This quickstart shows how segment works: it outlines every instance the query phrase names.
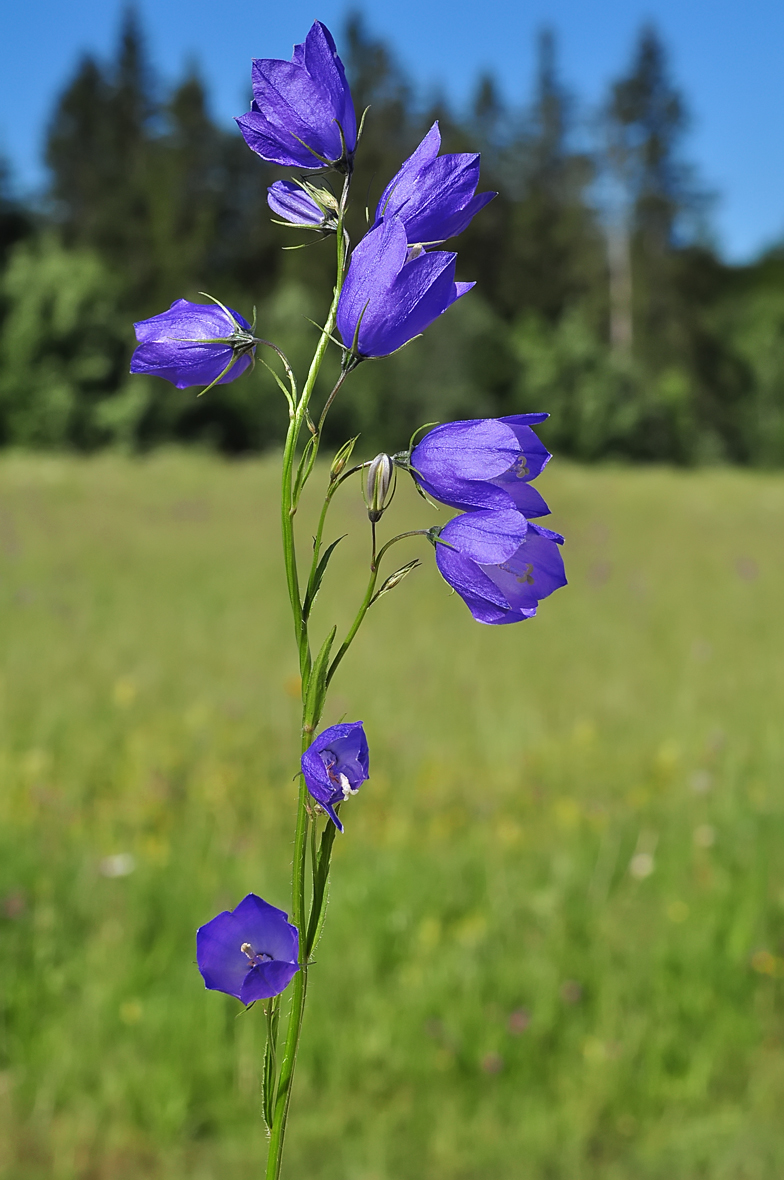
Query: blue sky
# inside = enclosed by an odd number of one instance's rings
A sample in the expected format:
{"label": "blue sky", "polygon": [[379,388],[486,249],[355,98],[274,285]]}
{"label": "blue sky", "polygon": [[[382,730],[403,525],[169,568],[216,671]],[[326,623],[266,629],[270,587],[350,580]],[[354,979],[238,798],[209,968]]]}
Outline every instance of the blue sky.
{"label": "blue sky", "polygon": [[[486,0],[367,0],[359,6],[372,32],[388,40],[420,90],[441,89],[457,104],[466,102],[482,69],[495,73],[508,100],[521,103],[531,92],[535,32],[546,23],[558,34],[562,77],[588,109],[601,99],[610,80],[626,67],[641,22],[653,20],[670,49],[674,77],[686,95],[693,119],[686,149],[704,184],[719,196],[712,218],[719,244],[728,258],[742,261],[784,235],[784,4],[779,0]],[[346,0],[155,0],[138,0],[152,62],[164,80],[178,77],[188,60],[196,60],[210,88],[215,117],[225,121],[244,110],[251,56],[290,56],[292,42],[303,39],[313,18],[323,19],[338,36],[348,7]],[[28,0],[27,4],[5,4],[0,52],[0,148],[11,160],[20,189],[35,187],[44,177],[40,159],[43,131],[57,93],[67,81],[81,53],[110,54],[115,44],[123,0]]]}

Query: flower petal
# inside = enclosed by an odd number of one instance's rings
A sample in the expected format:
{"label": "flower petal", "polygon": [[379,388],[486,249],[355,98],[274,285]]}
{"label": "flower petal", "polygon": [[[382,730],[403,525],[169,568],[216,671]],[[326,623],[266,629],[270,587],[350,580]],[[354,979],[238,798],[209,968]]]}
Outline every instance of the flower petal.
{"label": "flower petal", "polygon": [[358,323],[364,323],[374,304],[384,300],[387,293],[405,262],[407,247],[405,228],[397,219],[389,219],[372,228],[359,243],[352,253],[349,268],[342,289],[337,316],[337,326],[345,345],[351,348]]}
{"label": "flower petal", "polygon": [[231,911],[224,911],[197,930],[197,963],[207,989],[221,991],[240,999],[243,984],[249,969],[249,960],[240,948],[245,939]]}
{"label": "flower petal", "polygon": [[464,555],[441,544],[436,544],[436,560],[438,568],[443,577],[463,599],[477,621],[492,623],[500,621],[508,610],[508,604],[503,594],[477,564]]}
{"label": "flower petal", "polygon": [[327,98],[335,119],[340,122],[346,142],[347,149],[351,154],[355,150],[357,131],[355,112],[343,64],[338,54],[334,40],[325,25],[319,21],[315,21],[308,34],[304,46],[304,63],[308,72],[319,84]]}
{"label": "flower petal", "polygon": [[520,546],[526,535],[529,526],[525,518],[514,509],[499,511],[480,510],[465,513],[452,519],[441,531],[441,538],[463,555],[481,566],[503,562],[512,556]]}
{"label": "flower petal", "polygon": [[267,189],[267,203],[271,210],[281,218],[294,225],[321,226],[325,220],[323,211],[301,185],[293,181],[282,180],[274,183]]}
{"label": "flower petal", "polygon": [[520,449],[513,430],[498,419],[458,420],[437,426],[424,436],[412,453],[412,464],[428,481],[450,477],[466,480],[488,479],[502,474],[510,468],[518,457]]}
{"label": "flower petal", "polygon": [[272,956],[273,959],[296,963],[298,954],[298,933],[296,927],[289,923],[287,913],[251,893],[240,902],[234,911],[234,915],[242,931],[244,941],[250,942],[256,952]]}
{"label": "flower petal", "polygon": [[359,337],[359,350],[362,355],[379,357],[390,354],[421,333],[453,303],[456,297],[454,280],[455,254],[444,252],[421,253],[400,270],[391,286],[371,303],[361,325]]}
{"label": "flower petal", "polygon": [[263,963],[252,968],[247,974],[243,984],[239,998],[246,1005],[256,1001],[278,995],[287,987],[293,977],[300,969],[297,963],[273,961]]}
{"label": "flower petal", "polygon": [[[173,302],[168,310],[134,324],[137,341],[144,343],[154,341],[211,339],[229,337],[235,329],[235,324],[218,304],[195,304],[183,298]],[[250,331],[250,324],[237,312],[229,307],[227,310],[243,330]]]}
{"label": "flower petal", "polygon": [[550,532],[532,524],[521,546],[513,556],[499,565],[483,565],[483,569],[504,595],[512,608],[518,610],[529,610],[536,607],[538,602],[566,584],[563,560],[557,542],[546,534]]}
{"label": "flower petal", "polygon": [[436,122],[415,151],[404,163],[384,191],[376,209],[376,222],[383,217],[398,216],[404,223],[409,243],[434,244],[462,232],[475,214],[497,194],[493,193],[474,195],[479,179],[479,155],[466,153],[439,156],[440,134]]}
{"label": "flower petal", "polygon": [[320,22],[315,22],[304,43],[295,46],[292,60],[254,59],[252,69],[253,100],[251,111],[236,120],[248,145],[265,159],[278,164],[313,169],[322,167],[321,157],[332,162],[341,159],[344,148],[340,132],[342,127],[347,151],[353,153],[356,143],[356,121],[350,93],[343,67],[330,34]]}
{"label": "flower petal", "polygon": [[382,194],[376,210],[376,222],[386,215],[389,202],[393,198],[396,207],[409,200],[416,187],[416,181],[424,167],[432,162],[439,154],[441,139],[438,121],[436,120],[421,142],[412,154],[403,164],[397,174],[389,183]]}

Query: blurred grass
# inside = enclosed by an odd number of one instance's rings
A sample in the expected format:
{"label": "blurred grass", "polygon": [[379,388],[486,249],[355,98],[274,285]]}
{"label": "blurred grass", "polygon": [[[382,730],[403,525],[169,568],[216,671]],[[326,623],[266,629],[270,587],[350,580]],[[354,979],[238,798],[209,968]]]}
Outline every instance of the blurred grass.
{"label": "blurred grass", "polygon": [[[555,526],[566,532],[570,586],[543,605],[539,619],[517,627],[481,628],[438,578],[425,542],[399,546],[401,561],[420,553],[425,566],[377,605],[342,669],[325,723],[362,717],[371,741],[372,779],[347,809],[347,837],[338,841],[331,906],[312,981],[285,1171],[290,1180],[479,1180],[491,1176],[542,1180],[765,1180],[784,1175],[784,855],[783,478],[735,471],[585,470],[558,463],[543,478]],[[0,743],[0,1172],[4,1180],[211,1180],[260,1171],[265,1149],[259,1095],[263,1017],[203,988],[194,964],[194,928],[251,889],[287,907],[297,732],[296,672],[280,570],[274,461],[225,464],[208,456],[167,453],[146,460],[7,457],[0,463],[0,620],[3,660]],[[359,595],[366,538],[360,497],[350,488],[339,496],[331,536],[351,528],[318,607],[322,627]],[[384,524],[432,523],[432,511],[404,488]]]}

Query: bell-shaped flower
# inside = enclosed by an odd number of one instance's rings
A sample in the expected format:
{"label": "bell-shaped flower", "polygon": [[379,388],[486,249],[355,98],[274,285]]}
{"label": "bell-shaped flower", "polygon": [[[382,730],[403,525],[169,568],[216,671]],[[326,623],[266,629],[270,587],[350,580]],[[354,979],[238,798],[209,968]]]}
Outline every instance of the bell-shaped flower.
{"label": "bell-shaped flower", "polygon": [[251,893],[242,900],[234,910],[221,913],[197,930],[197,963],[207,988],[234,996],[247,1005],[255,1001],[277,995],[283,991],[299,969],[299,937],[297,928],[289,922],[287,914]]}
{"label": "bell-shaped flower", "polygon": [[409,250],[405,227],[398,217],[386,217],[365,235],[353,252],[341,293],[337,315],[337,326],[347,349],[355,359],[387,356],[420,334],[454,302],[473,287],[474,283],[454,282],[456,254],[440,251]]}
{"label": "bell-shaped flower", "polygon": [[322,732],[302,755],[301,767],[307,788],[311,796],[323,809],[342,833],[343,827],[334,808],[357,793],[360,786],[369,776],[369,749],[362,722],[334,724]]}
{"label": "bell-shaped flower", "polygon": [[234,380],[251,365],[256,342],[251,326],[236,310],[217,304],[197,304],[178,298],[169,310],[134,324],[139,345],[134,352],[130,367],[131,373],[154,375],[169,381],[180,389],[196,385],[224,384]]}
{"label": "bell-shaped flower", "polygon": [[442,576],[462,596],[475,620],[489,624],[507,624],[535,616],[538,602],[567,583],[559,547],[564,541],[560,535],[528,521],[513,509],[498,511],[480,510],[457,516],[440,530],[435,544],[437,565]]}
{"label": "bell-shaped flower", "polygon": [[450,154],[439,156],[441,138],[437,120],[415,151],[405,162],[383,192],[376,211],[376,222],[387,216],[399,216],[405,227],[409,244],[435,244],[463,232],[473,218],[497,193],[489,192],[475,195],[479,179],[479,154]]}
{"label": "bell-shaped flower", "polygon": [[328,165],[346,170],[351,168],[357,141],[357,125],[349,86],[331,34],[321,22],[315,21],[304,43],[295,45],[291,62],[275,59],[254,59],[252,69],[253,99],[250,112],[236,119],[247,145],[266,161],[284,166],[313,169]]}
{"label": "bell-shaped flower", "polygon": [[286,224],[308,229],[335,230],[337,226],[337,203],[331,193],[316,188],[305,181],[301,182],[282,180],[274,183],[267,189],[267,202],[269,207]]}
{"label": "bell-shaped flower", "polygon": [[541,472],[551,456],[531,427],[548,418],[546,413],[509,415],[503,418],[457,421],[440,425],[428,432],[411,452],[409,462],[412,473],[422,489],[435,500],[463,510],[515,508],[526,517],[536,517],[548,514],[550,509],[531,483]]}

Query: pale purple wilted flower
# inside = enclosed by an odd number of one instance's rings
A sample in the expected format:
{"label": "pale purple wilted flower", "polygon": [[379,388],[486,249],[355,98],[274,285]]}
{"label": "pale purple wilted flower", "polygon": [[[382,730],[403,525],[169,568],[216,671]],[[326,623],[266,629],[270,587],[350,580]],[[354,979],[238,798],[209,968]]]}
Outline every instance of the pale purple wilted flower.
{"label": "pale purple wilted flower", "polygon": [[343,65],[337,53],[334,41],[326,26],[317,20],[311,28],[304,43],[295,45],[291,62],[275,59],[254,59],[252,69],[253,99],[250,112],[236,119],[247,145],[265,160],[285,166],[314,169],[327,165],[350,171],[357,141],[357,127],[353,104]]}
{"label": "pale purple wilted flower", "polygon": [[302,756],[301,767],[308,791],[313,798],[323,809],[342,833],[343,827],[335,810],[336,806],[357,793],[360,786],[369,776],[369,756],[368,745],[362,722],[335,724],[319,734]]}
{"label": "pale purple wilted flower", "polygon": [[442,576],[462,597],[476,620],[488,624],[506,624],[534,617],[539,601],[567,583],[559,547],[564,541],[560,535],[528,521],[514,509],[498,510],[478,510],[457,516],[436,532],[436,561]]}
{"label": "pale purple wilted flower", "polygon": [[548,514],[550,510],[539,493],[530,482],[540,474],[551,456],[531,427],[548,418],[546,413],[511,415],[503,418],[457,421],[437,426],[426,434],[413,450],[409,458],[410,469],[421,488],[437,501],[465,510],[515,508],[526,517],[536,517]]}
{"label": "pale purple wilted flower", "polygon": [[282,992],[300,968],[298,961],[299,939],[297,928],[289,922],[287,914],[252,893],[244,898],[233,911],[223,911],[197,931],[197,963],[207,988],[224,992],[239,999],[246,1005],[258,1000],[274,996]]}
{"label": "pale purple wilted flower", "polygon": [[479,153],[438,155],[441,141],[437,120],[415,151],[405,162],[383,192],[376,210],[376,222],[387,216],[397,216],[404,223],[409,244],[435,244],[463,232],[473,218],[497,193],[491,192],[475,195],[479,177]]}
{"label": "pale purple wilted flower", "polygon": [[274,183],[267,189],[267,201],[269,208],[288,224],[304,228],[325,230],[336,228],[337,203],[332,195],[326,191],[317,189],[305,182],[281,180]]}
{"label": "pale purple wilted flower", "polygon": [[134,324],[138,344],[129,366],[132,373],[160,376],[180,389],[196,385],[224,384],[234,380],[251,365],[256,343],[251,326],[237,311],[214,303],[203,305],[179,298],[164,312]]}
{"label": "pale purple wilted flower", "polygon": [[387,356],[421,333],[453,303],[473,287],[474,283],[454,282],[456,254],[450,252],[409,250],[403,223],[397,217],[387,217],[368,232],[353,252],[338,306],[337,325],[345,346],[356,359]]}

